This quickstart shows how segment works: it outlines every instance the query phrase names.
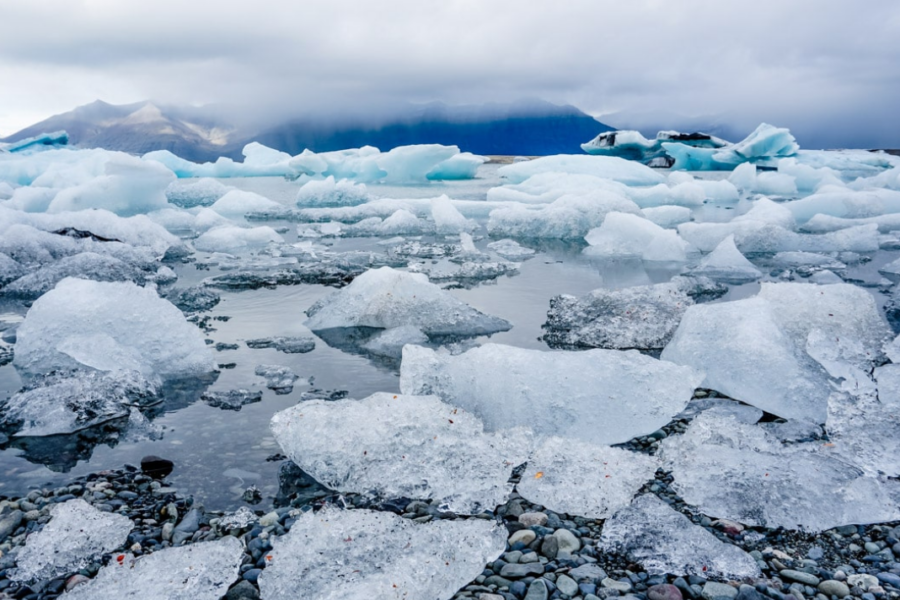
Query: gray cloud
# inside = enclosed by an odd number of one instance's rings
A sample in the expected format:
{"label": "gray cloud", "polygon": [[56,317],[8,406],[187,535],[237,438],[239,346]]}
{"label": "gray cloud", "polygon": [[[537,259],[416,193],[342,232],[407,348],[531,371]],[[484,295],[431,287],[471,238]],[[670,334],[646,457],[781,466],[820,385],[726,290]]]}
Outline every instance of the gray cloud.
{"label": "gray cloud", "polygon": [[14,127],[101,97],[115,103],[151,98],[174,103],[226,103],[256,108],[267,115],[328,108],[358,110],[410,101],[477,102],[535,96],[576,105],[591,113],[666,111],[688,115],[726,115],[737,127],[748,128],[762,119],[792,127],[802,139],[826,139],[822,132],[866,127],[859,143],[900,144],[900,120],[893,114],[900,80],[900,5],[894,0],[870,0],[863,4],[832,0],[725,2],[709,0],[660,1],[566,0],[525,4],[508,0],[449,0],[438,3],[404,0],[384,0],[378,3],[345,0],[180,2],[162,0],[146,3],[117,0],[32,0],[0,8],[5,26],[0,45],[0,130],[9,134]]}

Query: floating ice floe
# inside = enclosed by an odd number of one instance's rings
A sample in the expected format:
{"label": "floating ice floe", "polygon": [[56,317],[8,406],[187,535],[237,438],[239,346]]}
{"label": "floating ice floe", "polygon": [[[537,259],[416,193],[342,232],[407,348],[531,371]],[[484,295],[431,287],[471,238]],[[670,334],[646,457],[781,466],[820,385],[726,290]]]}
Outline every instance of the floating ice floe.
{"label": "floating ice floe", "polygon": [[176,378],[211,372],[215,366],[200,330],[186,321],[183,314],[174,305],[158,296],[155,290],[139,287],[132,283],[107,283],[68,278],[62,281],[52,290],[35,301],[17,332],[15,366],[25,374],[37,374],[59,369],[86,367],[102,371],[130,370],[139,372],[146,377]]}
{"label": "floating ice floe", "polygon": [[599,544],[600,549],[606,552],[615,552],[641,564],[649,575],[669,574],[683,576],[691,575],[706,578],[740,579],[760,576],[759,568],[754,558],[736,546],[720,541],[712,534],[686,517],[652,494],[645,494],[636,498],[631,505],[620,510],[605,522]]}
{"label": "floating ice floe", "polygon": [[127,516],[102,512],[81,499],[74,499],[51,507],[50,520],[42,529],[29,535],[24,546],[16,558],[17,569],[10,573],[10,579],[23,582],[51,579],[81,569],[124,544],[129,533],[135,525]]}
{"label": "floating ice floe", "polygon": [[15,394],[4,404],[0,421],[7,426],[17,426],[16,436],[45,436],[72,433],[116,419],[127,417],[132,406],[143,406],[154,403],[158,397],[158,387],[135,372],[106,373],[94,371],[73,371],[34,377],[24,389]]}
{"label": "floating ice floe", "polygon": [[487,248],[500,256],[509,260],[524,260],[535,255],[536,251],[530,248],[524,247],[515,241],[510,239],[502,239],[488,244]]}
{"label": "floating ice floe", "polygon": [[638,286],[617,290],[597,289],[581,297],[564,295],[551,298],[546,323],[542,326],[547,332],[542,338],[552,347],[583,347],[617,349],[661,349],[669,342],[686,309],[695,303],[688,293],[693,282],[678,276],[670,282],[647,286]]}
{"label": "floating ice floe", "polygon": [[3,295],[25,299],[35,299],[52,289],[63,279],[70,277],[108,282],[133,282],[141,285],[149,279],[147,273],[114,257],[102,255],[91,252],[85,252],[78,254],[64,257],[57,261],[20,277],[8,285],[3,290]]}
{"label": "floating ice floe", "polygon": [[193,208],[199,206],[210,206],[233,189],[212,178],[202,178],[196,181],[184,182],[180,181],[172,182],[165,191],[169,203],[182,208]]}
{"label": "floating ice floe", "polygon": [[702,259],[699,265],[691,270],[692,274],[732,284],[748,283],[762,278],[762,272],[753,265],[737,248],[734,241],[734,235],[729,235],[709,254]]}
{"label": "floating ice floe", "polygon": [[557,155],[542,157],[526,162],[515,163],[499,168],[498,174],[515,184],[521,183],[534,175],[548,172],[590,175],[619,182],[631,186],[650,186],[664,182],[663,176],[644,165],[617,157],[574,155]]}
{"label": "floating ice floe", "polygon": [[276,337],[251,339],[246,341],[248,348],[256,349],[273,348],[281,352],[289,354],[306,353],[315,349],[315,341],[312,337],[306,336],[293,337],[277,336]]}
{"label": "floating ice floe", "polygon": [[239,219],[250,213],[280,212],[285,210],[284,206],[259,194],[236,189],[229,191],[212,204],[209,208],[217,213],[230,219]]}
{"label": "floating ice floe", "polygon": [[693,246],[681,238],[677,232],[663,228],[648,220],[636,215],[617,212],[613,212],[608,214],[599,227],[588,232],[585,238],[589,245],[584,251],[586,255],[603,259],[638,258],[650,262],[683,262],[697,252]]}
{"label": "floating ice floe", "polygon": [[262,400],[262,392],[257,390],[252,391],[243,388],[225,391],[207,391],[202,395],[201,399],[211,407],[227,410],[240,411],[243,406],[259,402]]}
{"label": "floating ice floe", "polygon": [[365,203],[371,199],[365,184],[358,184],[346,179],[336,180],[332,174],[323,180],[309,180],[299,189],[296,199],[296,204],[301,207],[344,206],[353,206]]}
{"label": "floating ice floe", "polygon": [[660,463],[655,457],[607,446],[600,446],[575,440],[553,437],[545,441],[528,460],[528,464],[517,487],[518,493],[531,502],[538,504],[556,512],[594,519],[605,519],[618,510],[628,505],[641,487],[653,478]]}
{"label": "floating ice floe", "polygon": [[167,548],[136,558],[130,553],[121,555],[100,570],[94,579],[76,587],[64,595],[67,600],[110,600],[131,599],[154,600],[219,600],[238,578],[244,547],[236,537],[226,536],[220,540],[196,543],[180,547]]}
{"label": "floating ice floe", "polygon": [[401,600],[414,598],[447,600],[480,573],[486,564],[496,559],[505,550],[507,534],[504,528],[483,520],[443,520],[419,524],[390,513],[365,510],[339,510],[330,508],[317,512],[307,512],[297,518],[288,534],[277,539],[271,552],[272,562],[259,577],[260,595],[268,600],[287,600],[301,597],[322,600]]}
{"label": "floating ice floe", "polygon": [[295,384],[299,378],[289,367],[274,365],[258,365],[255,370],[256,375],[262,377],[266,380],[266,388],[273,390],[277,394],[281,395],[291,393]]}
{"label": "floating ice floe", "polygon": [[356,278],[349,286],[319,301],[307,310],[308,319],[305,324],[310,330],[317,331],[333,328],[368,327],[389,329],[405,325],[415,326],[428,335],[458,335],[469,336],[489,334],[507,330],[512,326],[502,319],[484,314],[430,283],[425,275],[398,271],[388,267],[370,270]]}
{"label": "floating ice floe", "polygon": [[495,344],[486,344],[455,356],[417,346],[406,346],[403,351],[400,386],[404,394],[421,395],[434,394],[453,405],[469,411],[483,420],[487,431],[498,431],[508,427],[530,426],[538,436],[570,437],[598,444],[616,444],[656,431],[685,407],[703,376],[698,371],[642,355],[636,351],[627,352],[598,349],[576,352],[530,350]]}
{"label": "floating ice floe", "polygon": [[764,283],[758,297],[733,302],[692,306],[686,311],[672,340],[663,351],[662,358],[676,363],[690,365],[706,372],[705,386],[779,416],[823,423],[827,412],[827,398],[831,391],[828,374],[817,360],[821,357],[808,354],[808,341],[813,332],[831,339],[855,340],[858,350],[857,362],[869,364],[876,359],[888,334],[887,326],[879,316],[873,299],[865,290],[848,284],[823,286],[794,283]]}
{"label": "floating ice floe", "polygon": [[681,224],[691,220],[692,212],[690,208],[682,206],[659,206],[643,208],[641,212],[645,218],[658,225],[664,228],[673,228]]}
{"label": "floating ice floe", "polygon": [[674,487],[684,500],[709,516],[734,520],[748,525],[772,528],[781,527],[817,532],[841,525],[887,522],[900,519],[900,483],[866,476],[861,469],[834,455],[829,447],[818,442],[807,444],[784,444],[760,426],[744,424],[729,416],[702,414],[695,419],[683,435],[669,437],[661,443],[661,458],[674,477]]}
{"label": "floating ice floe", "polygon": [[285,240],[269,226],[262,226],[249,228],[224,225],[209,230],[193,241],[195,249],[206,252],[242,252],[264,248],[272,243],[281,243]]}
{"label": "floating ice floe", "polygon": [[324,485],[341,492],[374,493],[379,496],[430,499],[454,512],[469,514],[490,511],[506,501],[513,487],[509,480],[512,469],[527,460],[531,447],[530,432],[524,429],[492,434],[484,433],[482,423],[473,415],[442,402],[435,396],[412,396],[377,393],[363,400],[309,401],[277,413],[272,420],[272,429],[282,450],[302,469]]}
{"label": "floating ice floe", "polygon": [[900,213],[900,191],[881,189],[858,191],[844,189],[823,191],[800,199],[785,203],[784,207],[791,211],[798,222],[805,222],[817,215],[824,215],[837,218],[850,219],[870,218],[890,214]]}

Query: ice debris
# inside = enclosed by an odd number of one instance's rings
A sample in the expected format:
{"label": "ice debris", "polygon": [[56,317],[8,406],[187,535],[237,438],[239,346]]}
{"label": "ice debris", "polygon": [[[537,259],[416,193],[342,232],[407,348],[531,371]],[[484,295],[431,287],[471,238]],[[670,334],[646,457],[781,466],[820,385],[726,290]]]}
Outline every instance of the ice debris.
{"label": "ice debris", "polygon": [[299,378],[289,367],[274,365],[258,365],[255,370],[256,375],[262,377],[266,380],[266,387],[271,390],[280,395],[292,393],[294,385]]}
{"label": "ice debris", "polygon": [[207,391],[202,396],[202,400],[210,406],[224,410],[240,411],[244,405],[260,402],[262,398],[262,392],[249,390],[241,388],[227,391]]}
{"label": "ice debris", "polygon": [[488,511],[505,502],[513,486],[508,482],[512,469],[526,460],[531,447],[530,433],[524,429],[492,434],[484,433],[481,421],[471,414],[442,402],[435,396],[413,396],[378,393],[363,400],[309,401],[277,413],[272,420],[272,429],[281,448],[298,466],[324,485],[341,492],[373,493],[384,498],[405,497],[434,500],[436,504],[457,513],[472,514]]}
{"label": "ice debris", "polygon": [[68,600],[118,600],[123,599],[164,600],[217,600],[225,595],[229,588],[238,578],[243,552],[243,545],[236,537],[226,536],[220,540],[196,543],[180,547],[167,548],[136,558],[131,553],[121,554],[100,570],[95,578],[67,592],[64,597]]}
{"label": "ice debris", "polygon": [[509,260],[524,260],[533,257],[537,251],[523,246],[511,239],[502,239],[488,244],[487,248],[500,256]]}
{"label": "ice debris", "polygon": [[281,352],[289,354],[306,353],[310,352],[315,349],[315,341],[312,337],[304,336],[295,337],[281,336],[252,339],[245,342],[249,348],[256,349],[273,348]]}
{"label": "ice debris", "polygon": [[531,502],[541,505],[555,512],[595,519],[605,519],[621,508],[628,505],[641,487],[653,478],[659,465],[658,460],[654,457],[608,446],[601,446],[576,440],[553,437],[546,440],[528,460],[528,464],[517,487],[518,493]]}
{"label": "ice debris", "polygon": [[502,319],[484,314],[461,301],[429,282],[425,275],[398,271],[388,267],[370,270],[356,278],[349,286],[317,302],[307,310],[308,320],[304,323],[310,330],[317,331],[333,328],[371,327],[388,329],[405,325],[415,326],[428,335],[456,335],[469,336],[489,334],[507,330],[512,326]]}
{"label": "ice debris", "polygon": [[712,534],[686,517],[652,494],[645,494],[636,498],[630,505],[614,514],[604,525],[598,547],[604,551],[627,555],[629,559],[640,563],[649,575],[668,574],[682,576],[692,575],[707,578],[740,579],[760,576],[759,568],[754,558],[736,546],[720,541]]}
{"label": "ice debris", "polygon": [[59,368],[88,367],[103,371],[134,370],[147,377],[178,378],[210,372],[216,367],[199,329],[186,321],[183,314],[174,305],[158,296],[155,290],[139,287],[132,283],[106,283],[67,278],[33,304],[17,332],[16,357],[14,363],[19,370],[29,374],[45,373]]}
{"label": "ice debris", "polygon": [[866,476],[862,470],[833,455],[831,448],[816,442],[808,444],[784,444],[760,426],[744,424],[729,416],[702,414],[695,419],[684,434],[663,439],[660,455],[667,469],[673,472],[675,489],[685,501],[709,516],[734,520],[748,525],[772,528],[782,527],[816,532],[842,525],[886,522],[900,519],[900,486],[897,482]]}
{"label": "ice debris", "polygon": [[757,280],[762,277],[762,272],[751,263],[737,248],[734,241],[734,235],[729,235],[709,254],[703,258],[698,266],[691,270],[692,274],[708,277],[715,280],[733,284],[745,283]]}
{"label": "ice debris", "polygon": [[399,600],[415,598],[446,600],[480,573],[486,564],[496,559],[505,550],[507,534],[504,528],[483,520],[442,520],[419,524],[390,513],[365,510],[340,510],[328,508],[318,512],[305,512],[295,521],[289,533],[274,542],[272,562],[259,577],[260,595],[268,600],[287,600],[301,597],[322,600]]}
{"label": "ice debris", "polygon": [[16,562],[18,568],[10,575],[10,579],[23,582],[50,579],[82,569],[105,553],[109,553],[123,545],[134,524],[128,517],[100,511],[81,499],[77,498],[52,506],[50,521],[39,531],[28,536],[24,548],[19,552]]}
{"label": "ice debris", "polygon": [[403,351],[400,386],[404,394],[420,395],[435,394],[447,402],[473,413],[484,421],[486,430],[495,431],[518,425],[532,427],[538,436],[570,437],[598,444],[613,444],[625,442],[636,436],[649,434],[666,424],[687,405],[702,377],[697,371],[642,355],[638,352],[596,349],[576,352],[529,350],[496,344],[486,344],[455,356],[417,346],[406,346]]}

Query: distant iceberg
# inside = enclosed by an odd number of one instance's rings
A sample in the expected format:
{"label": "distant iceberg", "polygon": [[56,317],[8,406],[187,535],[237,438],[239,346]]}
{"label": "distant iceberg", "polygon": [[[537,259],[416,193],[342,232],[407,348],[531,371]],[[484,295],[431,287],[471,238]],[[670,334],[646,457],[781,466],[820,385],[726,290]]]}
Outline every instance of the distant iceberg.
{"label": "distant iceberg", "polygon": [[694,148],[715,149],[728,146],[729,142],[708,134],[698,132],[694,133],[682,133],[674,131],[660,131],[655,139],[649,140],[636,131],[625,130],[600,133],[597,137],[581,146],[586,153],[594,155],[613,156],[641,162],[649,166],[658,167],[671,167],[675,159],[668,155],[663,147],[663,143],[674,143],[683,144]]}

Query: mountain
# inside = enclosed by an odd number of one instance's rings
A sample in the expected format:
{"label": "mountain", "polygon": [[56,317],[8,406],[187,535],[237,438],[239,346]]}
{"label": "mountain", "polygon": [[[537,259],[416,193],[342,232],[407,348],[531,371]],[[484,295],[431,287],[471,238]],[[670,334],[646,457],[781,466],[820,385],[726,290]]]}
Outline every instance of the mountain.
{"label": "mountain", "polygon": [[214,160],[220,156],[239,158],[244,145],[252,140],[295,155],[307,148],[319,152],[373,145],[385,151],[400,145],[434,143],[459,146],[462,150],[480,154],[545,155],[563,153],[581,153],[580,144],[611,128],[572,106],[560,106],[537,100],[530,100],[507,104],[452,106],[441,103],[405,106],[392,112],[393,116],[377,118],[309,116],[291,119],[262,127],[238,126],[219,109],[174,107],[145,102],[126,105],[113,105],[98,101],[41,121],[1,141],[11,142],[62,129],[69,133],[70,143],[83,147],[98,147],[137,154],[164,149],[192,161]]}

